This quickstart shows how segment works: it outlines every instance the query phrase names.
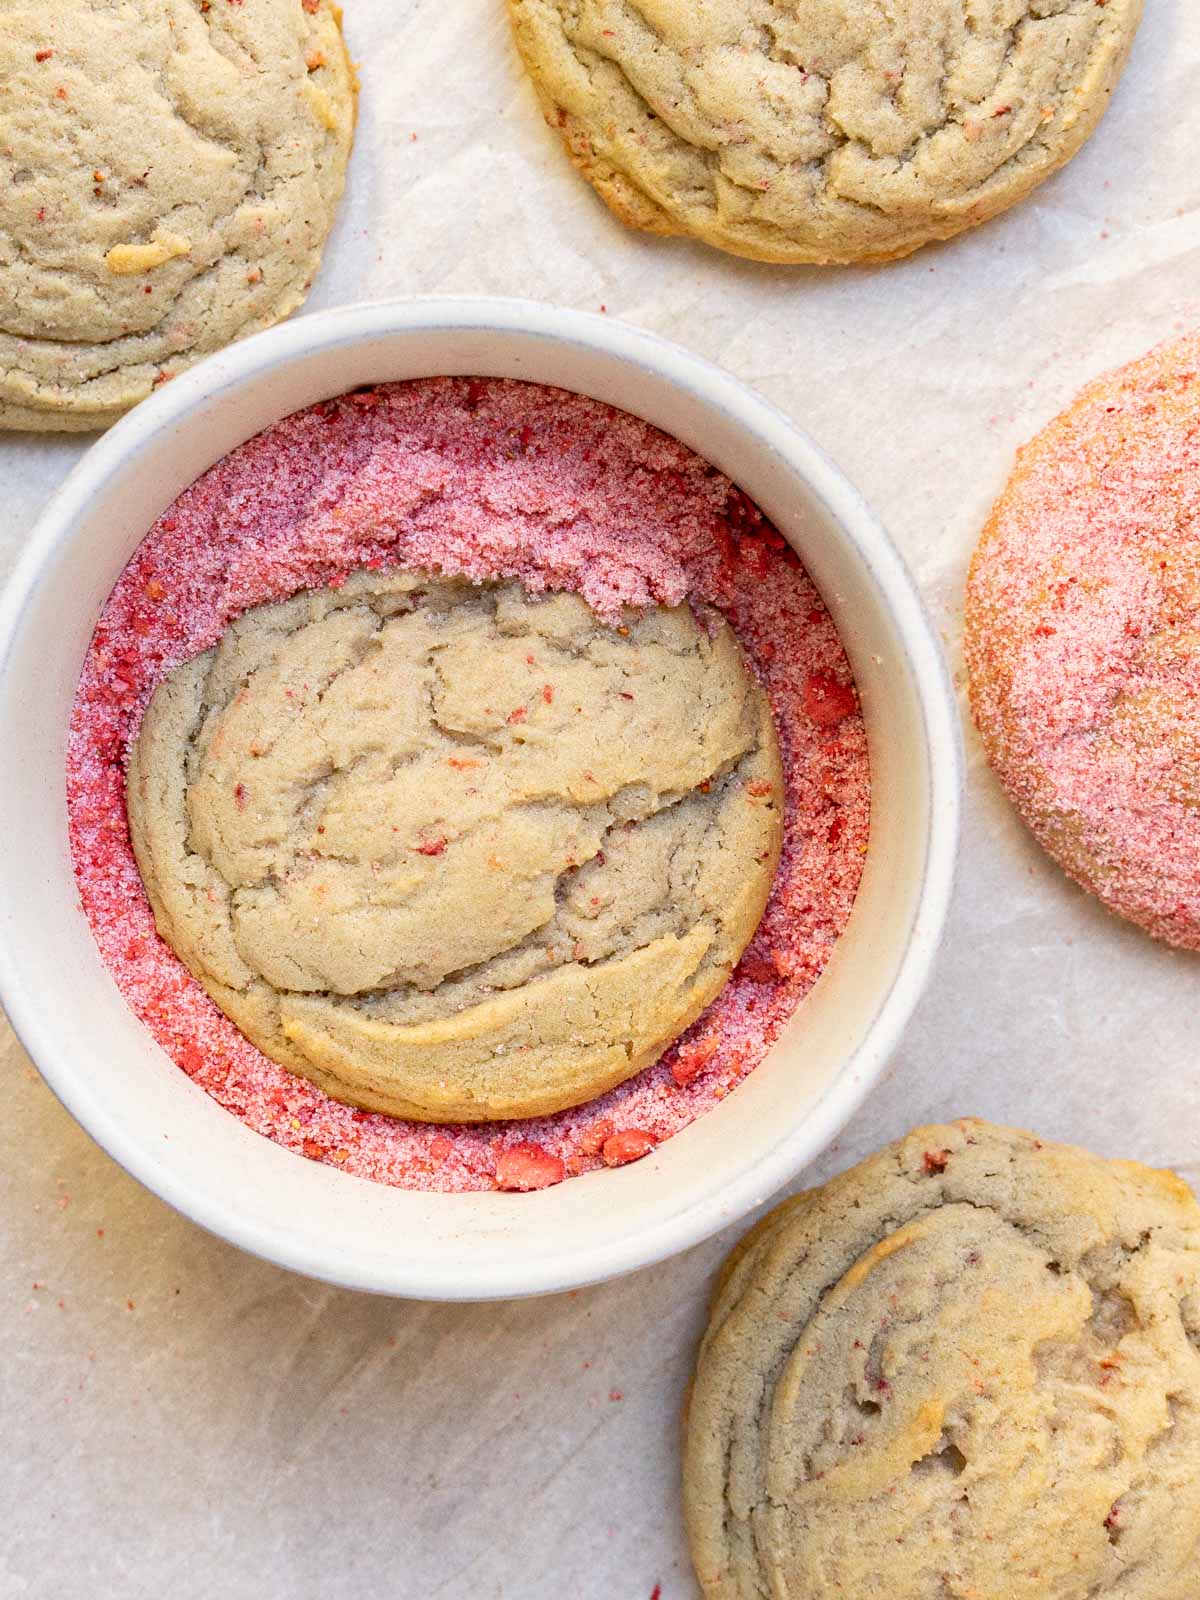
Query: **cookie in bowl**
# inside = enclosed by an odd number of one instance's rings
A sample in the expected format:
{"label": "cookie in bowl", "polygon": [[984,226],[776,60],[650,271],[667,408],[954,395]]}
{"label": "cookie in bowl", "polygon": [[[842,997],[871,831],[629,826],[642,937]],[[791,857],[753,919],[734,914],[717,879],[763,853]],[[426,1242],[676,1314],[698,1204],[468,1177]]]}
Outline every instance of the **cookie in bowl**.
{"label": "cookie in bowl", "polygon": [[815,1191],[799,1195],[771,1212],[734,1251],[716,1290],[689,1403],[684,1458],[685,1506],[696,1570],[708,1600],[791,1593],[812,1600],[884,1594],[891,1600],[1192,1600],[1200,1558],[1200,1206],[1176,1175],[1042,1141],[1029,1134],[967,1120],[916,1131]]}
{"label": "cookie in bowl", "polygon": [[761,919],[780,854],[783,774],[769,705],[727,625],[713,618],[708,632],[686,606],[647,608],[610,628],[574,593],[531,596],[517,584],[479,585],[425,573],[360,571],[344,583],[246,611],[211,650],[177,667],[155,690],[128,767],[128,809],[136,856],[161,933],[221,1008],[264,1053],[340,1100],[374,1111],[427,1121],[470,1122],[544,1115],[594,1099],[654,1061],[722,989]]}
{"label": "cookie in bowl", "polygon": [[755,1070],[824,972],[858,895],[872,822],[868,739],[850,664],[834,621],[792,547],[737,486],[696,453],[629,413],[548,385],[457,376],[368,386],[289,414],[233,448],[174,498],[141,541],[102,608],[76,694],[66,772],[72,849],[84,915],[118,989],[170,1060],[246,1126],[308,1159],[390,1186],[439,1191],[536,1188],[639,1160],[718,1106]]}

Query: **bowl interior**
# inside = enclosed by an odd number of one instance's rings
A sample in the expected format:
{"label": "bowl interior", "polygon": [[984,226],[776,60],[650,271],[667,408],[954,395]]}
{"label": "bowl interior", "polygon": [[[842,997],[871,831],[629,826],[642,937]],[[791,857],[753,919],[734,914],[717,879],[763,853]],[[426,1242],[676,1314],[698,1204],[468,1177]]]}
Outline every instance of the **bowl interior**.
{"label": "bowl interior", "polygon": [[[943,920],[956,842],[959,771],[956,716],[939,653],[901,563],[859,499],[812,445],[775,411],[722,373],[651,337],[596,318],[500,303],[415,304],[308,317],[212,358],[129,416],[97,444],[48,508],[6,598],[0,629],[0,739],[7,756],[0,799],[0,991],[16,1028],[56,1093],[96,1139],[142,1181],[203,1225],[282,1264],[350,1286],[431,1297],[478,1298],[567,1288],[656,1260],[715,1231],[781,1186],[836,1133],[879,1073],[921,987]],[[284,414],[361,384],[399,378],[459,374],[512,377],[562,385],[631,411],[681,439],[737,481],[795,546],[834,614],[855,672],[868,724],[873,785],[871,842],[858,903],[829,968],[766,1060],[727,1100],[639,1163],[532,1194],[431,1195],[387,1188],[299,1158],[249,1131],[179,1072],[131,1014],[102,963],[77,902],[68,847],[63,773],[67,722],[84,653],[104,600],[144,531],[175,495],[223,453]]]}

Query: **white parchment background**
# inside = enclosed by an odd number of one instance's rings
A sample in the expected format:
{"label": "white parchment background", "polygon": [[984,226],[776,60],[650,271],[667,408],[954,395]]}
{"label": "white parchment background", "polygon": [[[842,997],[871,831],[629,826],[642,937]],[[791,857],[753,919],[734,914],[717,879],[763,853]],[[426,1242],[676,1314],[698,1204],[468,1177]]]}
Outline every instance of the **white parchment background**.
{"label": "white parchment background", "polygon": [[[0,1020],[0,1491],[1,1600],[210,1600],[651,1600],[695,1600],[678,1516],[677,1411],[711,1273],[738,1229],[661,1268],[579,1295],[471,1309],[400,1303],[326,1289],[244,1256],[176,1216],[100,1153],[51,1098]],[[540,118],[509,43],[499,0],[346,0],[348,37],[364,71],[362,117],[346,205],[308,308],[414,292],[499,292],[608,312],[682,341],[754,384],[806,426],[872,500],[912,565],[957,665],[961,583],[975,534],[1021,443],[1090,376],[1200,319],[1200,9],[1195,0],[1151,0],[1129,72],[1099,133],[1073,165],[1019,209],[972,235],[883,270],[826,272],[757,266],[623,231],[575,176]],[[974,1112],[1200,1176],[1197,965],[1107,918],[1039,856],[1003,802],[971,740],[965,850],[948,939],[931,989],[886,1080],[809,1179],[826,1175],[921,1120]],[[8,435],[0,439],[0,573],[8,571],[41,505],[87,444]]]}

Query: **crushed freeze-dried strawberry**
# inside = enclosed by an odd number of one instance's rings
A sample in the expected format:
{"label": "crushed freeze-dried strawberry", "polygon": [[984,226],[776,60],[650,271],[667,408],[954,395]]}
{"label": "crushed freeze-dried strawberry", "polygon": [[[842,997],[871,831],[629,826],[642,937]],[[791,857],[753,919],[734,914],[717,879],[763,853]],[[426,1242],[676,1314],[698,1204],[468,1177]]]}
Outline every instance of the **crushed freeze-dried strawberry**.
{"label": "crushed freeze-dried strawberry", "polygon": [[623,1165],[644,1157],[656,1146],[655,1136],[646,1130],[630,1128],[615,1132],[604,1141],[601,1153],[605,1165],[611,1167]]}
{"label": "crushed freeze-dried strawberry", "polygon": [[689,1044],[681,1045],[671,1068],[673,1080],[680,1087],[684,1087],[698,1077],[719,1050],[720,1036],[711,1034]]}
{"label": "crushed freeze-dried strawberry", "polygon": [[447,843],[446,838],[438,838],[433,840],[422,842],[416,846],[417,853],[429,857],[439,856],[444,853]]}
{"label": "crushed freeze-dried strawberry", "polygon": [[560,1183],[566,1174],[563,1160],[547,1151],[540,1145],[532,1142],[521,1142],[502,1151],[496,1161],[496,1183],[501,1190],[530,1191],[542,1189]]}
{"label": "crushed freeze-dried strawberry", "polygon": [[804,686],[804,709],[815,724],[823,728],[833,727],[855,714],[858,705],[853,687],[830,676],[814,674],[809,677]]}
{"label": "crushed freeze-dried strawberry", "polygon": [[746,952],[735,970],[735,976],[746,979],[756,984],[779,984],[783,975],[772,959],[757,953]]}
{"label": "crushed freeze-dried strawberry", "polygon": [[753,577],[760,579],[766,578],[772,568],[772,553],[763,543],[753,539],[745,539],[741,544],[738,552],[740,561]]}
{"label": "crushed freeze-dried strawberry", "polygon": [[591,1124],[583,1129],[579,1141],[579,1148],[584,1155],[595,1156],[600,1154],[606,1141],[614,1134],[615,1126],[611,1119],[602,1119]]}

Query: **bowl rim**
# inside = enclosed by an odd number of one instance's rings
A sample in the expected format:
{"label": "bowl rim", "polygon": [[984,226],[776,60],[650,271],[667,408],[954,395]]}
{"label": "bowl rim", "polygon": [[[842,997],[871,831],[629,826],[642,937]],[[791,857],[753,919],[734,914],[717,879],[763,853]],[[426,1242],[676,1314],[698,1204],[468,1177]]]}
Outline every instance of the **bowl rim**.
{"label": "bowl rim", "polygon": [[60,1103],[107,1154],[153,1193],[205,1229],[272,1263],[345,1287],[426,1298],[473,1300],[550,1292],[599,1281],[655,1263],[697,1244],[774,1195],[832,1142],[876,1084],[896,1047],[928,980],[949,912],[960,846],[964,760],[961,726],[947,663],[916,584],[880,520],[857,489],[800,425],[736,375],[666,338],[611,317],[526,300],[485,296],[415,296],[356,304],[305,315],[233,345],[195,365],[132,409],[90,447],[46,503],[0,596],[0,677],[7,674],[26,605],[58,552],[70,546],[81,510],[107,480],[161,435],[173,432],[190,411],[247,381],[319,350],[395,333],[497,332],[583,347],[647,370],[730,416],[789,464],[853,547],[888,610],[908,657],[928,760],[928,828],[924,871],[899,963],[856,1048],[805,1114],[752,1163],[684,1210],[671,1211],[648,1230],[628,1232],[566,1265],[565,1252],[498,1267],[468,1284],[461,1273],[406,1270],[402,1260],[387,1274],[358,1270],[309,1248],[300,1230],[268,1232],[221,1197],[216,1187],[187,1181],[135,1134],[104,1114],[87,1092],[85,1077],[56,1044],[53,1021],[26,987],[16,953],[0,935],[0,1001],[21,1044]]}

